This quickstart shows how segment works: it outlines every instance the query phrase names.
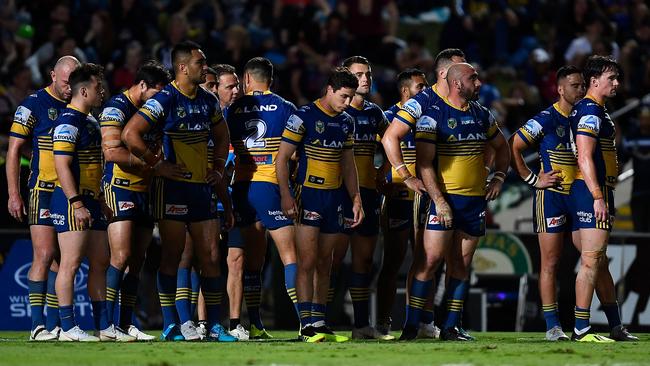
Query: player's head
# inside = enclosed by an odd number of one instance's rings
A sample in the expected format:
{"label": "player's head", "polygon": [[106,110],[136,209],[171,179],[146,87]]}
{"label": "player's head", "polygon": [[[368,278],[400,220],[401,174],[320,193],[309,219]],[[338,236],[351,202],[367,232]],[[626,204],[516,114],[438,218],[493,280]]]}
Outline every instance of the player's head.
{"label": "player's head", "polygon": [[455,63],[459,63],[466,62],[465,55],[463,51],[459,49],[455,48],[449,48],[439,52],[436,57],[434,63],[434,67],[436,74],[436,81],[442,82],[446,77],[448,68]]}
{"label": "player's head", "polygon": [[370,64],[367,58],[360,56],[353,56],[348,58],[343,61],[342,66],[348,68],[352,74],[356,76],[358,80],[359,84],[356,93],[365,96],[369,95],[372,84],[372,73]]}
{"label": "player's head", "polygon": [[169,72],[165,69],[163,65],[156,61],[148,61],[139,68],[136,73],[134,83],[138,85],[141,93],[141,100],[145,101],[161,90],[166,85],[170,82],[171,76]]}
{"label": "player's head", "polygon": [[92,107],[97,107],[101,106],[104,97],[103,76],[103,66],[91,63],[86,63],[73,70],[69,77],[69,82],[73,99],[76,99],[87,106]]}
{"label": "player's head", "polygon": [[268,90],[273,80],[273,64],[267,58],[261,57],[254,57],[245,64],[243,72],[243,82],[244,92],[248,93],[252,91],[253,85],[260,86]]}
{"label": "player's head", "polygon": [[400,94],[400,98],[401,102],[404,102],[410,98],[414,96],[421,91],[428,85],[426,80],[426,76],[424,72],[418,69],[411,68],[405,70],[398,74],[397,78],[398,90]]}
{"label": "player's head", "polygon": [[212,67],[208,67],[206,71],[206,76],[205,81],[201,86],[205,89],[215,94],[216,96],[217,92],[217,72]]}
{"label": "player's head", "polygon": [[450,93],[450,96],[456,94],[467,101],[474,101],[479,99],[479,91],[481,86],[481,82],[478,77],[478,74],[474,67],[467,63],[458,63],[450,66],[447,72],[447,81]]}
{"label": "player's head", "polygon": [[207,69],[207,63],[205,55],[198,44],[190,41],[183,41],[174,46],[171,53],[172,61],[176,79],[186,78],[191,82],[198,85],[204,82]]}
{"label": "player's head", "polygon": [[616,95],[616,91],[619,85],[618,79],[620,72],[620,67],[616,61],[609,57],[601,56],[590,56],[587,60],[583,70],[583,76],[587,86],[588,94],[605,97],[612,97]]}
{"label": "player's head", "polygon": [[571,65],[562,67],[556,72],[557,90],[560,98],[573,105],[585,96],[585,89],[584,80],[581,71],[576,67]]}
{"label": "player's head", "polygon": [[335,112],[340,113],[344,111],[348,108],[354,96],[359,84],[357,77],[344,67],[336,67],[331,72],[327,82],[327,89],[325,97],[329,105]]}
{"label": "player's head", "polygon": [[69,77],[71,72],[80,66],[80,62],[73,56],[64,56],[59,58],[50,74],[52,81],[51,88],[55,95],[62,100],[69,101],[71,97],[71,89],[69,83]]}
{"label": "player's head", "polygon": [[217,95],[221,103],[222,107],[231,105],[240,95],[240,82],[236,73],[236,69],[232,66],[227,64],[218,64],[212,66],[216,73],[216,83]]}

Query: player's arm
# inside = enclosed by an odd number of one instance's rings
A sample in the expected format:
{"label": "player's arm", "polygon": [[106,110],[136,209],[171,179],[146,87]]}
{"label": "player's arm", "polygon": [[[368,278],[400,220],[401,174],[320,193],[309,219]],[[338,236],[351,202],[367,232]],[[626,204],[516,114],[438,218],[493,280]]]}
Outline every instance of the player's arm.
{"label": "player's arm", "polygon": [[211,130],[212,137],[214,144],[214,159],[213,170],[206,177],[208,183],[213,185],[218,183],[222,180],[225,169],[225,166],[229,151],[230,138],[228,126],[222,118],[221,121],[212,127]]}
{"label": "player's arm", "polygon": [[499,195],[507,173],[510,162],[510,151],[508,143],[501,131],[497,128],[497,133],[489,140],[488,144],[495,152],[494,158],[495,172],[493,177],[486,189],[486,200],[494,200]]}
{"label": "player's arm", "polygon": [[8,192],[8,210],[11,216],[15,218],[17,221],[22,222],[23,218],[26,214],[26,208],[20,193],[20,168],[21,150],[26,141],[24,138],[15,136],[10,136],[6,159],[6,169]]}
{"label": "player's arm", "polygon": [[587,186],[594,200],[594,211],[596,218],[599,222],[605,222],[608,218],[608,212],[606,202],[605,204],[602,188],[597,179],[596,167],[593,158],[597,143],[596,139],[579,133],[576,137],[576,146],[578,153],[578,165]]}
{"label": "player's arm", "polygon": [[453,217],[451,209],[449,205],[446,201],[438,183],[438,179],[433,162],[436,155],[436,146],[434,142],[427,140],[420,136],[416,141],[416,165],[418,172],[422,179],[426,191],[435,205],[437,215],[441,221],[441,225],[445,227],[451,227],[453,223]]}
{"label": "player's arm", "polygon": [[561,172],[558,170],[552,170],[546,173],[547,172],[540,171],[538,176],[533,173],[527,165],[523,156],[523,152],[531,146],[518,134],[513,134],[510,140],[511,167],[516,170],[520,177],[528,184],[536,188],[543,189],[551,187],[557,187],[562,182],[562,178],[558,174]]}
{"label": "player's arm", "polygon": [[124,145],[121,140],[122,128],[115,126],[101,126],[102,144],[102,150],[105,161],[116,163],[122,167],[133,168],[145,168],[147,165],[141,160],[135,157]]}
{"label": "player's arm", "polygon": [[416,177],[412,176],[405,165],[401,149],[400,142],[410,131],[411,127],[395,117],[386,130],[381,140],[386,156],[391,165],[395,168],[397,172],[402,178],[407,187],[415,192],[422,194],[424,193],[424,187],[421,180]]}
{"label": "player's arm", "polygon": [[286,141],[281,141],[279,149],[276,158],[276,174],[281,196],[281,206],[284,214],[288,217],[294,219],[297,217],[297,206],[289,186],[289,161],[297,149],[297,145]]}
{"label": "player's arm", "polygon": [[342,160],[341,160],[343,180],[344,184],[352,202],[353,220],[352,228],[356,227],[361,224],[365,215],[363,211],[358,181],[358,174],[354,157],[353,148],[344,148],[342,154]]}

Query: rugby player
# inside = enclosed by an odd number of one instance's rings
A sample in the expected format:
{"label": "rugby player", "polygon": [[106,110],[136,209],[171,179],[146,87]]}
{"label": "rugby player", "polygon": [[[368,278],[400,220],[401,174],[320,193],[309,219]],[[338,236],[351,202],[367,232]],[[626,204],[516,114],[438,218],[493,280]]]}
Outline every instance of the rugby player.
{"label": "rugby player", "polygon": [[[153,172],[139,159],[131,154],[121,140],[122,129],[128,120],[136,113],[143,103],[169,83],[170,79],[169,72],[156,62],[149,62],[140,67],[136,73],[134,84],[128,89],[112,97],[105,105],[99,119],[102,135],[102,148],[105,162],[103,179],[104,199],[112,214],[108,226],[108,237],[111,256],[107,274],[107,309],[109,318],[116,322],[118,317],[113,315],[118,292],[120,296],[120,328],[138,340],[146,341],[153,340],[153,336],[145,334],[132,324],[132,316],[136,301],[140,270],[144,261],[147,248],[152,239],[153,222],[149,208],[149,186]],[[157,151],[155,131],[145,136],[151,150]],[[128,265],[128,274],[124,274]]]}
{"label": "rugby player", "polygon": [[[222,281],[220,277],[217,242],[220,230],[219,223],[215,217],[217,201],[213,187],[221,183],[228,150],[229,134],[216,96],[200,87],[204,81],[207,67],[205,56],[197,43],[186,41],[176,45],[172,51],[175,79],[145,103],[138,113],[133,116],[124,128],[122,137],[130,151],[151,167],[159,170],[160,179],[155,180],[153,190],[154,217],[159,223],[162,246],[162,258],[158,276],[158,290],[163,312],[164,328],[161,338],[167,340],[185,339],[191,341],[200,339],[189,306],[177,309],[175,303],[177,272],[185,243],[186,230],[190,233],[201,272],[201,287],[205,302],[210,331],[207,338],[220,341],[235,341],[219,323],[222,292]],[[162,159],[147,147],[144,136],[156,127],[162,129]],[[208,169],[208,142],[211,135],[214,145],[214,169]]]}
{"label": "rugby player", "polygon": [[[575,141],[578,168],[575,179],[571,186],[570,196],[575,224],[579,230],[579,248],[581,252],[581,261],[576,280],[575,325],[571,340],[585,342],[637,341],[637,337],[631,335],[621,323],[613,282],[605,269],[608,265],[606,251],[615,211],[614,200],[614,189],[617,182],[618,168],[615,140],[616,132],[614,123],[607,112],[604,104],[608,98],[615,96],[619,85],[620,66],[612,59],[601,56],[592,56],[587,60],[583,72],[584,80],[587,86],[587,96],[574,106],[569,118],[572,135]],[[595,334],[590,325],[590,308],[595,286],[599,287],[602,276],[606,278],[603,284],[608,290],[600,292],[602,305],[611,327],[610,338]]]}
{"label": "rugby player", "polygon": [[[353,150],[354,124],[352,117],[345,112],[354,96],[359,84],[357,79],[347,68],[337,67],[329,76],[325,95],[295,112],[287,122],[276,158],[276,173],[281,196],[282,211],[288,218],[296,220],[296,248],[298,259],[297,288],[298,306],[301,322],[301,337],[305,342],[326,341],[348,341],[347,337],[335,335],[325,322],[326,304],[334,245],[343,239],[344,221],[343,207],[346,193],[351,198],[354,217],[349,227],[354,228],[361,224],[364,217]],[[300,156],[294,196],[289,185],[289,160],[296,150]]]}
{"label": "rugby player", "polygon": [[[448,314],[441,333],[442,340],[468,341],[474,339],[461,331],[457,325],[461,314],[468,284],[469,266],[480,236],[484,236],[486,201],[498,197],[508,168],[510,156],[507,143],[494,118],[488,110],[476,102],[481,84],[477,73],[472,66],[466,63],[459,63],[450,66],[447,73],[448,97],[441,103],[432,106],[418,119],[416,138],[417,167],[431,201],[424,238],[424,260],[416,264],[409,295],[406,323],[401,338],[408,340],[416,337],[422,308],[431,289],[434,272],[448,250],[449,278],[445,292]],[[484,166],[485,144],[489,144],[496,151],[494,176],[486,186],[487,171]]]}
{"label": "rugby player", "polygon": [[[33,249],[33,260],[28,275],[29,297],[32,321],[30,337],[31,341],[46,341],[56,339],[60,330],[57,299],[55,289],[55,283],[59,264],[55,259],[58,255],[56,235],[50,215],[50,201],[57,179],[53,161],[51,135],[54,122],[70,100],[71,90],[68,82],[70,73],[81,64],[74,56],[64,56],[58,60],[50,74],[52,80],[51,84],[29,96],[18,106],[10,129],[8,149],[6,159],[6,167],[8,194],[8,208],[10,215],[20,222],[27,215]],[[30,139],[32,155],[30,163],[29,202],[26,208],[20,193],[20,168],[21,150]],[[47,302],[47,319],[44,319],[43,310]]]}

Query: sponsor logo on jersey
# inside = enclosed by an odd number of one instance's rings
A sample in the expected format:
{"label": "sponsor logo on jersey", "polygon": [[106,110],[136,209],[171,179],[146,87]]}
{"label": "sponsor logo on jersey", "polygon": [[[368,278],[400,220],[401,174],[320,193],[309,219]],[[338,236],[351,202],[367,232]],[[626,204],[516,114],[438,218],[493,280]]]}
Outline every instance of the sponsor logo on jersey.
{"label": "sponsor logo on jersey", "polygon": [[322,217],[318,212],[306,210],[303,210],[303,219],[306,220],[314,221],[316,220],[320,220]]}
{"label": "sponsor logo on jersey", "polygon": [[359,125],[368,125],[370,122],[368,117],[366,116],[358,116],[356,119]]}
{"label": "sponsor logo on jersey", "polygon": [[487,138],[487,134],[485,133],[471,133],[464,135],[460,133],[456,135],[450,135],[447,140],[448,141],[450,142],[455,141],[469,141],[486,140]]}
{"label": "sponsor logo on jersey", "polygon": [[464,116],[460,118],[461,121],[461,125],[468,125],[473,124],[475,123],[474,119],[470,116]]}
{"label": "sponsor logo on jersey", "polygon": [[284,221],[288,220],[288,219],[281,210],[277,210],[271,211],[272,210],[267,210],[267,214],[270,216],[271,216],[277,221]]}
{"label": "sponsor logo on jersey", "polygon": [[457,124],[457,122],[455,118],[449,118],[447,121],[448,127],[452,129],[456,128]]}
{"label": "sponsor logo on jersey", "polygon": [[428,222],[428,224],[433,225],[439,225],[441,224],[440,220],[437,215],[429,215]]}
{"label": "sponsor logo on jersey", "polygon": [[[145,103],[142,108],[148,112],[155,120],[159,119],[162,115],[164,111],[164,109],[160,103],[155,99],[150,99],[145,102]],[[170,93],[169,92],[165,90],[164,90],[160,92],[164,92],[166,94]]]}
{"label": "sponsor logo on jersey", "polygon": [[48,111],[48,118],[53,121],[57,119],[58,115],[58,113],[57,109],[53,108],[49,108]]}
{"label": "sponsor logo on jersey", "polygon": [[552,217],[546,218],[546,226],[549,228],[559,227],[564,225],[566,222],[566,215],[562,215],[557,217]]}
{"label": "sponsor logo on jersey", "polygon": [[318,120],[315,124],[315,130],[320,134],[322,134],[323,133],[325,129],[325,125],[322,121]]}
{"label": "sponsor logo on jersey", "polygon": [[303,120],[297,116],[295,115],[291,115],[287,121],[286,124],[286,129],[292,132],[296,133],[300,133],[303,124]]}
{"label": "sponsor logo on jersey", "polygon": [[118,207],[119,211],[124,211],[129,210],[135,208],[135,204],[133,202],[129,201],[118,201]]}
{"label": "sponsor logo on jersey", "polygon": [[130,186],[130,180],[126,179],[118,178],[114,178],[113,183],[113,184],[117,186],[128,187]]}
{"label": "sponsor logo on jersey", "polygon": [[55,185],[55,183],[54,182],[40,181],[39,180],[38,186],[39,188],[48,189],[54,189]]}
{"label": "sponsor logo on jersey", "polygon": [[308,182],[321,185],[325,183],[325,179],[324,178],[311,175],[308,178]]}
{"label": "sponsor logo on jersey", "polygon": [[188,212],[188,206],[186,205],[166,204],[165,207],[165,214],[170,215],[186,215]]}
{"label": "sponsor logo on jersey", "polygon": [[56,127],[53,134],[53,141],[60,141],[64,142],[75,143],[77,136],[78,132],[78,128],[72,125],[66,124],[61,124]]}
{"label": "sponsor logo on jersey", "polygon": [[182,106],[178,106],[176,110],[176,113],[179,118],[183,118],[187,115],[184,107]]}
{"label": "sponsor logo on jersey", "polygon": [[102,112],[99,117],[101,121],[111,121],[122,122],[125,120],[125,116],[123,112],[119,109],[114,107],[106,107]]}
{"label": "sponsor logo on jersey", "polygon": [[26,125],[27,124],[32,112],[31,110],[23,106],[19,106],[16,111],[14,117],[14,121],[22,125]]}
{"label": "sponsor logo on jersey", "polygon": [[590,223],[593,221],[593,217],[594,215],[592,213],[583,211],[579,211],[577,212],[578,220],[581,222],[586,223]]}
{"label": "sponsor logo on jersey", "polygon": [[51,217],[51,213],[49,209],[40,209],[39,212],[39,218],[44,219],[50,218]]}
{"label": "sponsor logo on jersey", "polygon": [[562,126],[557,126],[556,131],[557,136],[562,137],[566,136],[565,135],[565,128]]}

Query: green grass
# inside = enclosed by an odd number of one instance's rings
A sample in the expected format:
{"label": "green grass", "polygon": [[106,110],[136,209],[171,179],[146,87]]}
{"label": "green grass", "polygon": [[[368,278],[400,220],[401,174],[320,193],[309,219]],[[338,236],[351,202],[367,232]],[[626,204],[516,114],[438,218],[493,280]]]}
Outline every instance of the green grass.
{"label": "green grass", "polygon": [[[330,365],[338,366],[357,365],[369,366],[378,365],[397,365],[401,366],[454,364],[459,365],[541,365],[549,366],[562,365],[610,365],[615,366],[650,365],[650,334],[640,334],[641,341],[636,343],[592,344],[582,344],[569,342],[551,343],[543,341],[543,333],[473,333],[479,340],[471,343],[452,343],[435,340],[410,342],[363,342],[307,344],[287,341],[223,343],[167,343],[157,342],[120,344],[102,343],[90,344],[68,343],[35,343],[26,341],[28,334],[24,332],[0,332],[0,365],[118,365],[122,366],[147,365]],[[277,338],[291,339],[296,333],[275,331],[273,335]]]}

